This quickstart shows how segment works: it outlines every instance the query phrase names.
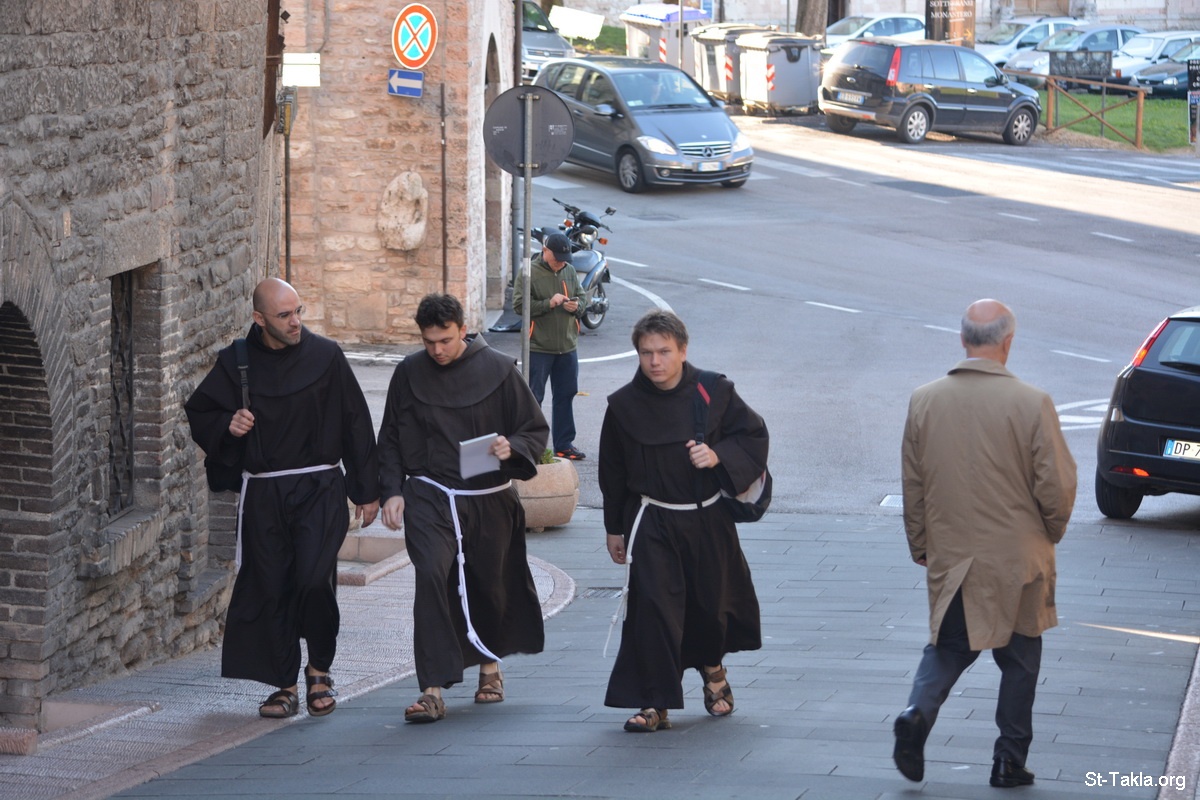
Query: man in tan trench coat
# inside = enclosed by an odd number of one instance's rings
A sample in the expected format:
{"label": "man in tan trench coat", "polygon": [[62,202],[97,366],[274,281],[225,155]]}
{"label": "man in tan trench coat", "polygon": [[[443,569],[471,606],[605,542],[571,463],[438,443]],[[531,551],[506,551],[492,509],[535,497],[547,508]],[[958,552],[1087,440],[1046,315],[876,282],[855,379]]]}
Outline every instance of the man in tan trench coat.
{"label": "man in tan trench coat", "polygon": [[924,650],[907,707],[896,719],[894,761],[909,780],[923,780],[925,739],[954,683],[984,649],[990,650],[1002,673],[995,721],[1001,732],[995,744],[991,785],[1005,788],[1033,783],[1034,775],[1024,767],[1032,737],[1032,707],[1041,663],[1041,632],[1058,624],[1055,606],[1055,545],[1063,537],[1076,495],[1076,465],[1065,443],[1053,402],[1046,393],[1017,379],[1005,367],[1016,327],[1013,312],[994,299],[973,302],[962,319],[961,337],[967,356],[944,377],[913,391],[902,444],[904,522],[912,559],[927,569],[931,640]]}

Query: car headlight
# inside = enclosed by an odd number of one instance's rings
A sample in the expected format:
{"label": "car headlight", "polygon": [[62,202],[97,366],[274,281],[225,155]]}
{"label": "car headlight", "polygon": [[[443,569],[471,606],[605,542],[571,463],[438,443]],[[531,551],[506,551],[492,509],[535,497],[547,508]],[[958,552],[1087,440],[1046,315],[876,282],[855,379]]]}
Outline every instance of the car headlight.
{"label": "car headlight", "polygon": [[672,145],[656,137],[645,135],[637,136],[637,141],[650,152],[663,155],[676,155],[676,150]]}
{"label": "car headlight", "polygon": [[1179,81],[1177,77],[1172,76],[1164,79],[1162,83],[1165,85],[1173,86],[1178,85]]}
{"label": "car headlight", "polygon": [[752,148],[750,142],[743,132],[739,131],[733,142],[733,148],[734,152]]}

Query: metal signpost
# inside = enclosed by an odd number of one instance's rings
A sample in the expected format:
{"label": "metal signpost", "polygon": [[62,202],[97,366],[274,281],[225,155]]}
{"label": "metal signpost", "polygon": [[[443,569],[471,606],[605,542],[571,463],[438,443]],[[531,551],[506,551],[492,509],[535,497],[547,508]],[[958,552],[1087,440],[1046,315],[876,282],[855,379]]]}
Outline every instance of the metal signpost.
{"label": "metal signpost", "polygon": [[517,86],[498,96],[487,109],[484,122],[484,138],[486,151],[491,159],[506,172],[524,179],[524,231],[521,270],[524,288],[522,318],[522,373],[528,383],[529,373],[530,274],[532,218],[532,179],[551,172],[561,164],[569,153],[574,139],[573,119],[564,101],[552,90],[536,86]]}
{"label": "metal signpost", "polygon": [[1197,155],[1200,156],[1200,59],[1189,59],[1187,63],[1188,87],[1188,115],[1190,140],[1196,147]]}

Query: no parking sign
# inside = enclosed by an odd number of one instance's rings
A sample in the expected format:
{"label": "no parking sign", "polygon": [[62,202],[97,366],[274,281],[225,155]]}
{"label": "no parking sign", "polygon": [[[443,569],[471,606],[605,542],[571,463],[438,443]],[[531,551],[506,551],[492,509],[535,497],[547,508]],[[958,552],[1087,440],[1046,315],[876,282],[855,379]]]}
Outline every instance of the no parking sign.
{"label": "no parking sign", "polygon": [[429,61],[437,44],[438,30],[436,20],[431,10],[423,4],[413,3],[404,7],[397,16],[393,26],[392,37],[393,52],[401,65],[407,70],[419,70]]}

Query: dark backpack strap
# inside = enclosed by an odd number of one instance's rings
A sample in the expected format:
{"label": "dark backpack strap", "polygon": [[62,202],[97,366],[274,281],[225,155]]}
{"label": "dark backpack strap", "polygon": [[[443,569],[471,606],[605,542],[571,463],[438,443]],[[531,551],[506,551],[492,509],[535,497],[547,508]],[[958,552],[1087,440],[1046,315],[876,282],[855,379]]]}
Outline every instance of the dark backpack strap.
{"label": "dark backpack strap", "polygon": [[242,408],[250,408],[250,400],[248,384],[248,352],[246,338],[239,338],[234,341],[235,352],[240,378],[242,397]]}
{"label": "dark backpack strap", "polygon": [[709,409],[711,401],[711,390],[714,385],[717,374],[710,371],[700,370],[698,376],[697,391],[693,401],[694,413],[694,439],[697,444],[705,442]]}

